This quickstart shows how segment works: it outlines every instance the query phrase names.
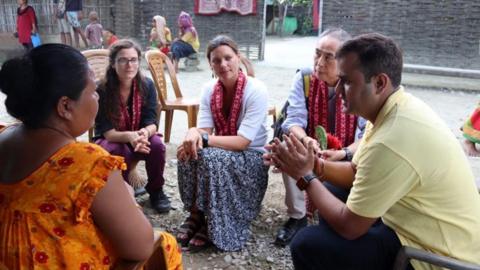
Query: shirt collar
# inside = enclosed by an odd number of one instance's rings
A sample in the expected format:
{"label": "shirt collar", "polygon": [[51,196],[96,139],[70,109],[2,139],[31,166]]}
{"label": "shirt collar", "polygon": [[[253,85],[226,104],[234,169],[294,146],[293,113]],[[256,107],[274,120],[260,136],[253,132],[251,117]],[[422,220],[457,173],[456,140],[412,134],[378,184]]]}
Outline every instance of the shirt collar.
{"label": "shirt collar", "polygon": [[377,126],[381,125],[381,124],[385,118],[395,106],[403,100],[405,96],[405,92],[403,86],[399,86],[398,90],[397,90],[389,96],[382,107],[378,113],[374,123],[373,126]]}

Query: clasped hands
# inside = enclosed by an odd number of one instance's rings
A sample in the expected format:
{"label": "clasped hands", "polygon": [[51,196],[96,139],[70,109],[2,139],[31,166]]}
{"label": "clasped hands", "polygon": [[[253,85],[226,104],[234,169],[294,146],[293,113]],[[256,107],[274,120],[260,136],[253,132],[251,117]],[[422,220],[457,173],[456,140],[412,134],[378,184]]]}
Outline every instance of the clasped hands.
{"label": "clasped hands", "polygon": [[130,143],[134,149],[134,152],[137,152],[145,154],[149,154],[151,149],[149,148],[150,144],[149,139],[150,135],[149,131],[145,128],[141,128],[140,130],[132,132],[130,138]]}
{"label": "clasped hands", "polygon": [[314,139],[308,141],[304,139],[306,146],[303,145],[301,141],[292,134],[288,136],[283,134],[283,143],[277,138],[270,144],[265,146],[268,152],[263,155],[264,165],[272,165],[276,167],[276,169],[287,174],[297,180],[301,177],[313,172],[318,151],[319,151],[318,144]]}
{"label": "clasped hands", "polygon": [[203,148],[203,145],[200,131],[196,128],[190,128],[183,142],[177,149],[177,159],[181,161],[187,161],[190,159],[197,159],[198,157],[198,150]]}

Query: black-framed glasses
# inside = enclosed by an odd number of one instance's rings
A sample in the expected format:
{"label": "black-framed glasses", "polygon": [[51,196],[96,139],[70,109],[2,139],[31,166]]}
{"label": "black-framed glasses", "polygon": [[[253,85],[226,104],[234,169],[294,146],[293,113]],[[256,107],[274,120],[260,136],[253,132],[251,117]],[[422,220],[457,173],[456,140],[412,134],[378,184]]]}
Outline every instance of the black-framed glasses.
{"label": "black-framed glasses", "polygon": [[132,65],[137,65],[139,63],[139,59],[137,57],[131,58],[130,59],[123,57],[121,57],[117,59],[116,62],[121,65],[127,65],[127,63],[130,63]]}

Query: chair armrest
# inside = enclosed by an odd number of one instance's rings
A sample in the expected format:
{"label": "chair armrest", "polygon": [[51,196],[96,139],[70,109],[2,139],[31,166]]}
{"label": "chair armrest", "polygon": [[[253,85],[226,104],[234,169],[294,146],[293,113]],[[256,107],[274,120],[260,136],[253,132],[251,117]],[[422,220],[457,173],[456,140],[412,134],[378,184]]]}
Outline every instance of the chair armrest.
{"label": "chair armrest", "polygon": [[403,246],[399,251],[397,255],[393,270],[405,270],[411,258],[412,259],[424,262],[441,267],[456,270],[480,270],[480,265],[473,264],[448,257],[432,253],[422,250],[406,246]]}

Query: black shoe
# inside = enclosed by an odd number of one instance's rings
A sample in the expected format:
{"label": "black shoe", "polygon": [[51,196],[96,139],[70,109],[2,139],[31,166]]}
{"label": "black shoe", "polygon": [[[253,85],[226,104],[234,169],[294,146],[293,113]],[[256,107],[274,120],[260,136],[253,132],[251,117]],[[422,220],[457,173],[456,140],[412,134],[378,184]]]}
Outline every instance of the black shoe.
{"label": "black shoe", "polygon": [[169,199],[168,198],[164,193],[162,189],[159,190],[151,193],[150,194],[150,201],[151,207],[157,211],[159,213],[168,213],[171,208],[171,204]]}
{"label": "black shoe", "polygon": [[304,217],[300,219],[289,218],[289,220],[281,227],[277,233],[277,236],[274,243],[279,246],[286,247],[284,246],[288,245],[293,238],[296,233],[302,228],[307,226],[307,219],[308,218]]}
{"label": "black shoe", "polygon": [[137,197],[147,193],[146,189],[144,187],[140,187],[135,189],[134,190],[134,196]]}

